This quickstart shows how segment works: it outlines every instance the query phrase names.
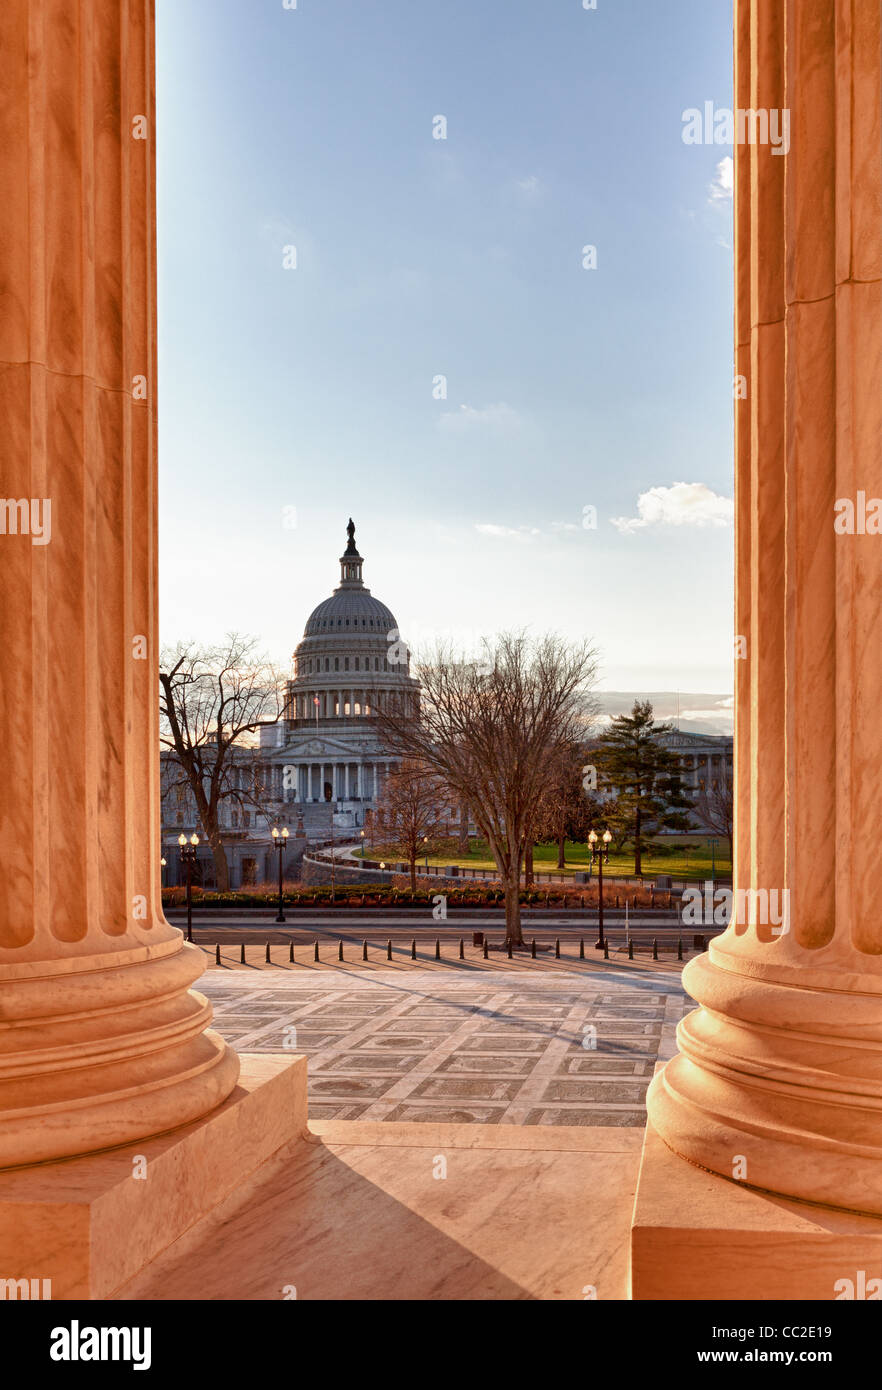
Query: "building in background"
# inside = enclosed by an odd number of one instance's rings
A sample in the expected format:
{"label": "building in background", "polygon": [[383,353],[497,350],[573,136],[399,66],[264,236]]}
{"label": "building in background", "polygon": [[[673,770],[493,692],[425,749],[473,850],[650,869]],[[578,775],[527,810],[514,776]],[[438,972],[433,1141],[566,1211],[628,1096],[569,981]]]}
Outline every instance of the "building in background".
{"label": "building in background", "polygon": [[[278,868],[270,837],[273,825],[291,828],[291,866],[308,842],[357,839],[369,813],[378,805],[386,776],[396,761],[379,735],[375,715],[389,700],[400,700],[419,712],[419,683],[410,673],[410,655],[391,610],[373,595],[363,582],[363,559],[356,546],[354,524],[350,518],[338,587],[311,612],[293,658],[294,675],[287,683],[284,718],[262,729],[257,747],[235,749],[230,775],[262,790],[251,811],[230,803],[222,808],[224,842],[233,888],[272,879]],[[163,852],[166,862],[164,882],[171,885],[182,881],[178,835],[200,833],[194,802],[172,754],[163,752],[161,762]],[[199,871],[206,886],[214,880],[211,851],[205,843],[199,850]]]}

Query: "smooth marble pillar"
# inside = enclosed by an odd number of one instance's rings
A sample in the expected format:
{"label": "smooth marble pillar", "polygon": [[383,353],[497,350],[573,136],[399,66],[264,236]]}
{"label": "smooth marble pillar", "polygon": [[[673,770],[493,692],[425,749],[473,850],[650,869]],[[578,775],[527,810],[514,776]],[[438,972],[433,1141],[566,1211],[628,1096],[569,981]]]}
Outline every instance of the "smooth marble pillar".
{"label": "smooth marble pillar", "polygon": [[656,1079],[649,1095],[649,1120],[671,1149],[705,1169],[775,1193],[864,1213],[882,1214],[882,931],[878,884],[880,806],[882,802],[882,535],[834,532],[837,502],[882,497],[882,45],[879,4],[834,0],[738,0],[736,7],[736,102],[739,107],[790,109],[790,154],[775,156],[768,145],[736,149],[736,371],[747,379],[747,397],[736,404],[736,629],[747,655],[736,663],[736,889],[786,890],[790,896],[789,931],[746,911],[684,971],[684,983],[700,1005],[678,1028],[680,1052]]}
{"label": "smooth marble pillar", "polygon": [[0,536],[3,600],[0,606],[0,985],[0,1167],[33,1163],[107,1148],[186,1123],[214,1109],[235,1087],[239,1060],[209,1026],[212,1012],[205,998],[188,989],[203,971],[202,954],[163,919],[160,895],[158,707],[154,61],[152,0],[70,5],[58,0],[5,0],[0,9],[0,79],[5,133],[0,148],[0,411],[3,422],[3,489],[8,496],[51,504],[51,539],[44,545],[23,534]]}

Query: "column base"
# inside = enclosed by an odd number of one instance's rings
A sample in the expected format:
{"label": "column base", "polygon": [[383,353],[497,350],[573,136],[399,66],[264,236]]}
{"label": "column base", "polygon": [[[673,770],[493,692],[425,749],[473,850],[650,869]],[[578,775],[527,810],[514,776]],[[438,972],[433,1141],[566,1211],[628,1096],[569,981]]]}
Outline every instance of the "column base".
{"label": "column base", "polygon": [[803,1202],[840,1207],[858,1214],[882,1216],[882,994],[878,977],[866,978],[807,963],[795,967],[786,960],[750,958],[728,934],[711,942],[709,952],[690,961],[683,972],[683,986],[701,1005],[677,1025],[678,1055],[656,1074],[647,1096],[648,1116],[666,1144],[685,1159],[726,1179],[735,1174],[757,1189]]}
{"label": "column base", "polygon": [[205,1117],[164,1135],[139,1140],[108,1152],[0,1173],[0,1276],[9,1279],[51,1281],[51,1299],[103,1299],[113,1293],[229,1194],[269,1157],[307,1129],[306,1058],[292,1055],[242,1054],[239,1083],[222,1105]]}
{"label": "column base", "polygon": [[772,1196],[692,1165],[669,1150],[650,1121],[646,1130],[631,1232],[631,1298],[641,1301],[837,1300],[882,1295],[882,1219]]}

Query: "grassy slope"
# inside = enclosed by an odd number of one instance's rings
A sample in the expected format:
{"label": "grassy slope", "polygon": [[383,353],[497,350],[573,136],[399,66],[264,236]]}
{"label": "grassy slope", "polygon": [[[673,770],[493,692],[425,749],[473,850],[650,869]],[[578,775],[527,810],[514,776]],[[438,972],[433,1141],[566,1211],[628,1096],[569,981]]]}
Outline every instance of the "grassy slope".
{"label": "grassy slope", "polygon": [[[642,870],[644,876],[669,875],[675,878],[700,881],[710,877],[713,862],[710,844],[706,838],[698,835],[680,838],[674,844],[667,840],[653,843],[643,849]],[[485,842],[472,840],[473,849],[469,855],[428,855],[429,865],[457,865],[472,868],[494,868],[494,863]],[[534,868],[537,873],[557,872],[557,845],[536,845],[534,852]],[[634,867],[633,849],[620,854],[610,853],[609,863],[603,867],[605,875],[633,875]],[[589,856],[585,843],[577,844],[568,841],[566,847],[566,874],[586,869]],[[727,842],[719,836],[715,853],[715,874],[717,878],[731,876]],[[373,859],[400,860],[400,854],[391,846],[372,845],[366,854]]]}

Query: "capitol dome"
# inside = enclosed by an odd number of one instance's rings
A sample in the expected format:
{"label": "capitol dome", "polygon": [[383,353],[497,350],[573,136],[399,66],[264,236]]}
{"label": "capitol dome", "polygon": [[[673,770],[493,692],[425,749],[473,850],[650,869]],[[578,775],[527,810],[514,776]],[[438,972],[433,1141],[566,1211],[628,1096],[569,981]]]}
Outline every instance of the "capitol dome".
{"label": "capitol dome", "polygon": [[340,581],[333,594],[315,607],[306,623],[303,636],[294,653],[294,679],[288,682],[288,723],[295,727],[306,721],[369,719],[391,694],[405,698],[416,711],[419,685],[410,675],[410,654],[398,631],[397,622],[391,610],[372,595],[362,579],[364,561],[355,544],[355,526],[350,517],[347,529],[348,544],[340,560]]}
{"label": "capitol dome", "polygon": [[360,590],[346,589],[342,587],[315,608],[306,623],[304,637],[314,636],[321,633],[353,631],[357,629],[374,632],[381,631],[386,633],[397,627],[395,618],[387,607],[372,596],[366,587]]}

